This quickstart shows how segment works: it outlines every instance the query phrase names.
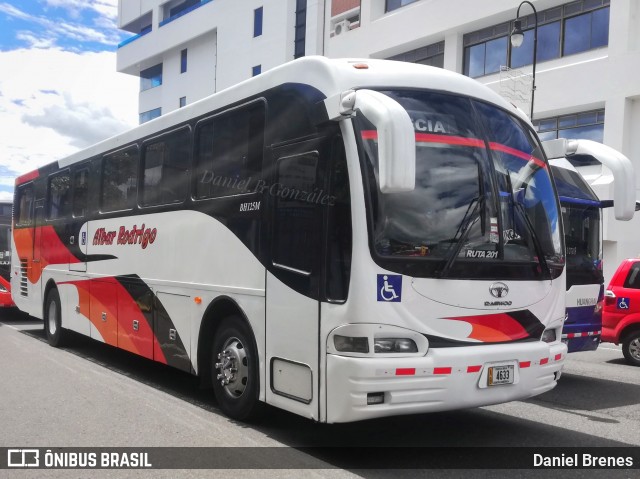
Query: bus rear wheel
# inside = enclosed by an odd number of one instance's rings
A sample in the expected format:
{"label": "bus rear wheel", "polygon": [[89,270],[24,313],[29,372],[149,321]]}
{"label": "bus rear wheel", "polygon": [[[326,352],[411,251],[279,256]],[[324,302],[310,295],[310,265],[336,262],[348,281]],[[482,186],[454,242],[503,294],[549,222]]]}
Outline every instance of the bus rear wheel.
{"label": "bus rear wheel", "polygon": [[632,365],[636,366],[640,366],[640,330],[636,330],[631,333],[627,336],[623,342],[622,347],[622,351],[627,362]]}
{"label": "bus rear wheel", "polygon": [[222,411],[228,416],[237,420],[247,420],[256,416],[259,409],[258,399],[259,387],[257,348],[250,329],[245,321],[240,316],[230,316],[222,320],[214,337],[212,353],[212,378],[214,394]]}
{"label": "bus rear wheel", "polygon": [[45,300],[44,315],[44,327],[48,343],[54,347],[59,347],[63,345],[66,336],[61,324],[61,308],[60,299],[58,291],[54,288],[49,291]]}

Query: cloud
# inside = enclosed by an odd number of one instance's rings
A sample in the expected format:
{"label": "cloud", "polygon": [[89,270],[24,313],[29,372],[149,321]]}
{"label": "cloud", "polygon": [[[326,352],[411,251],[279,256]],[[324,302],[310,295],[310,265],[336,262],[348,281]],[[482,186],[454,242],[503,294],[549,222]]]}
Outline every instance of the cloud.
{"label": "cloud", "polygon": [[80,148],[84,148],[104,139],[115,135],[122,131],[124,125],[113,114],[110,109],[102,105],[98,105],[87,102],[75,102],[68,93],[64,93],[63,98],[63,104],[55,104],[45,107],[42,113],[34,114],[25,114],[22,118],[23,122],[33,127],[49,128],[60,135],[69,139],[70,145]]}
{"label": "cloud", "polygon": [[112,52],[73,52],[56,49],[34,48],[0,52],[0,129],[3,139],[0,143],[0,199],[13,188],[7,187],[16,176],[64,157],[82,148],[137,125],[138,81],[136,77],[116,72],[116,55]]}
{"label": "cloud", "polygon": [[[58,17],[46,15],[40,15],[29,13],[5,2],[0,3],[0,13],[5,13],[8,17],[24,21],[33,25],[33,31],[25,30],[19,32],[30,46],[42,47],[39,42],[45,38],[50,44],[54,41],[96,43],[110,47],[119,43],[123,37],[123,33],[117,30],[115,22],[117,15],[117,2],[109,0],[76,1],[72,0],[47,0],[47,4],[52,7],[60,7],[71,13],[75,22],[70,22],[64,17]],[[93,27],[87,25],[87,20],[81,19],[80,14],[84,11],[91,12],[91,19]],[[46,32],[45,36],[40,35],[40,32]],[[80,49],[81,45],[76,46]]]}

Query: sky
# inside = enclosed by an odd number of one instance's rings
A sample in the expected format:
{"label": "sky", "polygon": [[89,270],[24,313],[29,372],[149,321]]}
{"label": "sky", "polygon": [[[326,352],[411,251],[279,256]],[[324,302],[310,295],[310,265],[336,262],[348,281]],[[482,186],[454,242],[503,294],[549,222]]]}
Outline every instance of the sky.
{"label": "sky", "polygon": [[0,0],[0,200],[12,200],[14,178],[137,125],[139,81],[137,77],[116,72],[116,57],[117,45],[132,34],[117,29],[117,0]]}

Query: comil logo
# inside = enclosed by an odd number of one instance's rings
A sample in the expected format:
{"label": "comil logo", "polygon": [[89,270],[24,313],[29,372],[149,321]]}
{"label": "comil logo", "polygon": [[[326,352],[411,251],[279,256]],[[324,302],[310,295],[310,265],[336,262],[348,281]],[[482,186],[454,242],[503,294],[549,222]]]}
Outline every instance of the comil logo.
{"label": "comil logo", "polygon": [[509,289],[507,285],[501,282],[496,282],[491,285],[489,289],[491,295],[496,298],[503,298],[507,296],[509,292]]}
{"label": "comil logo", "polygon": [[7,449],[7,466],[11,468],[34,468],[39,467],[39,455],[40,451],[37,449]]}

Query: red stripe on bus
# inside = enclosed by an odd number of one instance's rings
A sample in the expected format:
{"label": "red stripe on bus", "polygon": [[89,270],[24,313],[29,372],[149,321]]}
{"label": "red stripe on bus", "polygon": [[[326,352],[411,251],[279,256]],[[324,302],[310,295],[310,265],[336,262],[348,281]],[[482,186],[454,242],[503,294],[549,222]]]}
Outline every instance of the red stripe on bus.
{"label": "red stripe on bus", "polygon": [[417,133],[415,135],[417,142],[440,143],[459,146],[466,146],[479,148],[483,148],[485,145],[484,141],[479,139],[454,136],[448,136],[435,134]]}
{"label": "red stripe on bus", "polygon": [[482,367],[481,365],[476,365],[478,366],[468,366],[467,371],[467,373],[473,373],[478,372],[480,371]]}
{"label": "red stripe on bus", "polygon": [[540,365],[548,364],[549,360],[548,358],[544,358],[540,360]]}
{"label": "red stripe on bus", "polygon": [[415,368],[397,368],[395,374],[396,376],[409,375],[415,375]]}
{"label": "red stripe on bus", "polygon": [[451,374],[452,370],[452,368],[450,367],[441,367],[437,368],[434,368],[434,370],[433,374],[436,375],[444,375]]}
{"label": "red stripe on bus", "polygon": [[[417,142],[434,143],[481,148],[485,148],[485,142],[481,139],[425,133],[416,133],[415,138]],[[494,151],[498,151],[524,160],[528,162],[531,161],[541,168],[547,168],[547,164],[543,161],[523,151],[495,142],[489,142],[489,148]],[[362,140],[376,140],[378,135],[376,130],[362,130],[361,134]]]}
{"label": "red stripe on bus", "polygon": [[546,163],[543,161],[531,155],[520,150],[515,149],[499,143],[491,142],[490,147],[491,150],[498,151],[517,157],[526,161],[532,161],[538,166],[542,168],[546,168]]}
{"label": "red stripe on bus", "polygon": [[531,366],[531,362],[529,361],[524,361],[519,363],[520,368],[529,368]]}

